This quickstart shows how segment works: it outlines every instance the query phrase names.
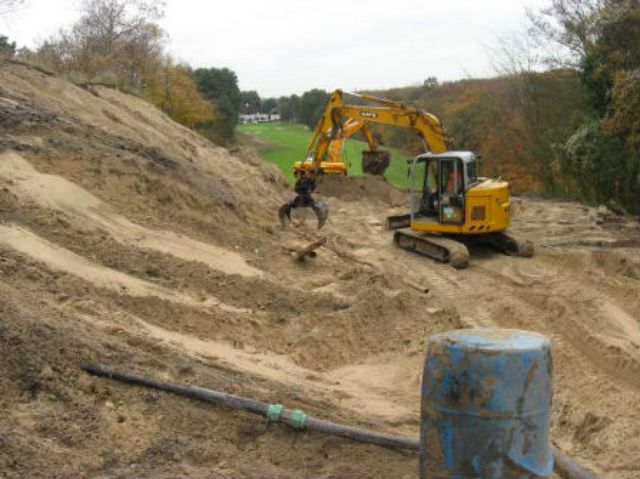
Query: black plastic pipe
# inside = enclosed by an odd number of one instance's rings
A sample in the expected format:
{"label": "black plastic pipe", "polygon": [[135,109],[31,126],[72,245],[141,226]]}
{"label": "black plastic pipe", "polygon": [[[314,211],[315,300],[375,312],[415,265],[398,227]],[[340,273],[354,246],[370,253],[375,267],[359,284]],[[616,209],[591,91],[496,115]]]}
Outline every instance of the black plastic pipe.
{"label": "black plastic pipe", "polygon": [[[344,425],[307,416],[302,411],[287,409],[280,405],[269,404],[247,398],[195,386],[181,386],[157,381],[130,373],[116,371],[108,367],[82,363],[80,367],[90,374],[170,392],[174,394],[230,407],[288,424],[295,429],[308,429],[341,436],[359,441],[387,447],[419,451],[420,447],[419,441],[406,437],[375,432]],[[598,479],[593,473],[578,464],[566,454],[557,448],[552,446],[555,459],[554,468],[564,479]]]}
{"label": "black plastic pipe", "polygon": [[[191,398],[239,409],[254,414],[269,418],[269,412],[270,406],[277,406],[234,395],[194,386],[181,386],[160,382],[130,373],[119,372],[107,367],[82,363],[80,368],[91,374],[129,383],[136,384],[169,392]],[[341,436],[360,441],[388,447],[407,449],[418,451],[419,447],[418,441],[400,436],[374,432],[319,419],[304,415],[301,411],[288,409],[281,407],[277,420],[287,424],[296,429],[309,429]]]}

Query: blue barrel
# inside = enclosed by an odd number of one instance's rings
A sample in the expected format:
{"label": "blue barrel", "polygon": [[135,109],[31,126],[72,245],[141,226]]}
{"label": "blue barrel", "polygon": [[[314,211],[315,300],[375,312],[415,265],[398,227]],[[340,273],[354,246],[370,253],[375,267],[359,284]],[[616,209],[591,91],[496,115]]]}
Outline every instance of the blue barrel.
{"label": "blue barrel", "polygon": [[423,371],[420,446],[420,479],[450,478],[461,479],[515,479],[546,478],[552,476],[553,460],[549,439],[552,392],[552,363],[549,338],[529,331],[497,329],[466,329],[431,336]]}

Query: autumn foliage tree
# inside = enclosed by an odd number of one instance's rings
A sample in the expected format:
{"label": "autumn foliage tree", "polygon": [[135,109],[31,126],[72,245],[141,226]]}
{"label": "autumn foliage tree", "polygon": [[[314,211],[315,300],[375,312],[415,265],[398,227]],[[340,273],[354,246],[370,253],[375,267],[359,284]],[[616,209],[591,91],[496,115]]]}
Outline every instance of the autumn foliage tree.
{"label": "autumn foliage tree", "polygon": [[304,93],[300,99],[299,114],[299,121],[304,124],[310,129],[313,130],[318,122],[323,113],[330,96],[329,93],[324,90],[318,89],[312,89]]}
{"label": "autumn foliage tree", "polygon": [[81,7],[81,15],[77,22],[69,28],[60,30],[58,34],[43,43],[36,53],[51,68],[61,73],[81,75],[90,81],[105,81],[129,88],[140,88],[151,70],[161,58],[163,53],[164,33],[156,22],[163,16],[162,3],[142,0],[83,0]]}
{"label": "autumn foliage tree", "polygon": [[192,77],[192,73],[189,67],[182,65],[175,65],[168,57],[163,63],[159,64],[155,74],[149,77],[147,81],[147,95],[154,104],[176,121],[190,128],[194,128],[204,123],[213,121],[216,116],[213,104],[202,97],[198,91]]}
{"label": "autumn foliage tree", "polygon": [[[11,57],[15,54],[16,48],[16,42],[10,42],[8,37],[3,35],[0,32],[0,57]],[[0,16],[11,12],[15,9],[19,7],[25,1],[21,0],[0,0]]]}
{"label": "autumn foliage tree", "polygon": [[197,87],[203,97],[214,104],[217,114],[216,120],[202,125],[202,127],[210,139],[223,143],[231,142],[234,138],[234,130],[238,122],[238,116],[242,101],[242,95],[238,85],[236,73],[227,68],[199,68],[194,71],[194,76]]}
{"label": "autumn foliage tree", "polygon": [[7,36],[0,35],[0,56],[4,56],[11,57],[15,54],[16,46],[16,42],[10,42]]}
{"label": "autumn foliage tree", "polygon": [[619,71],[614,80],[611,92],[611,107],[607,115],[603,121],[603,125],[607,132],[626,139],[629,147],[636,152],[640,151],[640,67],[630,71]]}
{"label": "autumn foliage tree", "polygon": [[65,75],[77,82],[105,83],[137,93],[145,97],[176,121],[190,128],[198,129],[215,121],[218,116],[215,104],[205,99],[196,86],[194,74],[189,67],[177,64],[164,52],[166,35],[157,22],[163,15],[164,2],[149,0],[83,0],[81,4],[81,15],[77,22],[43,43],[34,53],[23,49],[20,53],[21,58]]}
{"label": "autumn foliage tree", "polygon": [[[548,6],[537,14],[530,14],[533,35],[564,48],[566,56],[559,61],[570,61],[577,69],[583,84],[590,95],[593,114],[566,142],[564,153],[560,158],[566,173],[574,179],[578,196],[592,201],[603,202],[612,201],[621,204],[631,211],[640,212],[640,149],[638,145],[638,106],[640,102],[640,46],[640,3],[636,0],[551,0]],[[551,61],[559,60],[550,56]]]}

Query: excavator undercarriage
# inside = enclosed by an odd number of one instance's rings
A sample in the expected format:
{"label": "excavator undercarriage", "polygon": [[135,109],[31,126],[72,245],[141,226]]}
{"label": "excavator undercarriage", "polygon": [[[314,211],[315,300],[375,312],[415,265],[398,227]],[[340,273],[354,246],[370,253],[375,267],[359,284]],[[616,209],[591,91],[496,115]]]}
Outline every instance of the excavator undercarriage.
{"label": "excavator undercarriage", "polygon": [[456,269],[466,268],[469,263],[469,247],[478,246],[487,246],[510,256],[531,257],[534,252],[533,244],[527,240],[518,239],[505,233],[493,233],[476,237],[462,236],[449,237],[445,236],[437,236],[431,233],[418,232],[406,227],[394,231],[394,242],[401,248],[418,253],[441,262],[448,263]]}
{"label": "excavator undercarriage", "polygon": [[469,249],[477,246],[490,248],[510,256],[531,257],[534,253],[534,247],[531,241],[513,236],[504,232],[498,232],[479,235],[452,235],[448,236],[425,232],[411,230],[411,214],[389,216],[386,220],[386,230],[394,230],[394,242],[401,248],[421,254],[444,263],[448,263],[456,269],[467,268],[469,261]]}
{"label": "excavator undercarriage", "polygon": [[410,229],[402,229],[394,232],[394,242],[399,246],[404,249],[415,252],[442,262],[449,263],[455,268],[464,268],[468,266],[469,260],[469,251],[465,245],[455,240],[426,233],[417,232]]}

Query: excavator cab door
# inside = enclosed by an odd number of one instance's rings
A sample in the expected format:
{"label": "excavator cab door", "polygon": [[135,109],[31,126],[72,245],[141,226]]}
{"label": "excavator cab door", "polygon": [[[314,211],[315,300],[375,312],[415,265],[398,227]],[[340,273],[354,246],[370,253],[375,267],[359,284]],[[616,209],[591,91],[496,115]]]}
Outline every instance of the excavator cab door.
{"label": "excavator cab door", "polygon": [[437,200],[438,194],[436,186],[437,176],[437,163],[435,159],[427,159],[418,157],[412,161],[412,165],[409,171],[409,189],[412,219],[422,221],[429,217],[433,223],[437,221],[439,216],[437,205]]}
{"label": "excavator cab door", "polygon": [[464,195],[465,188],[464,183],[463,164],[461,158],[438,158],[438,206],[439,220],[441,223],[454,224],[464,224],[464,204],[465,200]]}

